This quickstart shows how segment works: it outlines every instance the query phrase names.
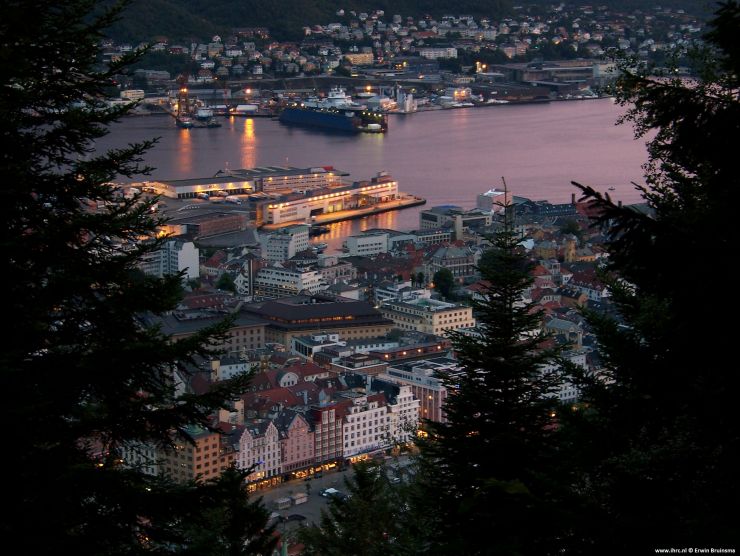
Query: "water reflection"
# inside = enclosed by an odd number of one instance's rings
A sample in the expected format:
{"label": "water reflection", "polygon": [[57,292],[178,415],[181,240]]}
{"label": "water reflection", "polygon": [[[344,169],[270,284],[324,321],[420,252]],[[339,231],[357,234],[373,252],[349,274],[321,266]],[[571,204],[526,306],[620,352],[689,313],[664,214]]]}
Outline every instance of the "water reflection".
{"label": "water reflection", "polygon": [[244,122],[244,131],[242,141],[241,166],[243,168],[251,168],[258,165],[256,163],[257,153],[257,141],[255,133],[255,126],[253,118],[246,118]]}
{"label": "water reflection", "polygon": [[180,170],[187,174],[191,174],[193,169],[193,150],[191,130],[186,128],[178,128],[177,154],[178,168]]}
{"label": "water reflection", "polygon": [[387,229],[397,229],[398,221],[399,211],[391,211],[359,219],[340,222],[329,225],[329,231],[313,239],[311,243],[326,243],[328,246],[325,253],[337,253],[341,251],[344,242],[348,236],[354,235],[366,230],[378,228]]}

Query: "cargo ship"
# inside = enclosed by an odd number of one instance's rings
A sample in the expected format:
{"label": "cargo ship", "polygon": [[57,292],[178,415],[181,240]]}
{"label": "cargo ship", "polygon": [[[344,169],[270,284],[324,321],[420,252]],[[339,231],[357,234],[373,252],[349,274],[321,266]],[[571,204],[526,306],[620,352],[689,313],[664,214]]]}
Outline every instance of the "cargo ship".
{"label": "cargo ship", "polygon": [[283,123],[328,129],[354,133],[364,132],[373,133],[382,133],[387,131],[387,117],[381,113],[362,109],[314,108],[298,105],[286,107],[279,116],[279,121]]}
{"label": "cargo ship", "polygon": [[387,116],[380,112],[352,103],[350,98],[339,88],[332,88],[326,99],[309,99],[304,102],[291,104],[285,107],[279,117],[279,121],[283,123],[328,129],[354,133],[364,132],[373,133],[382,133],[387,131]]}

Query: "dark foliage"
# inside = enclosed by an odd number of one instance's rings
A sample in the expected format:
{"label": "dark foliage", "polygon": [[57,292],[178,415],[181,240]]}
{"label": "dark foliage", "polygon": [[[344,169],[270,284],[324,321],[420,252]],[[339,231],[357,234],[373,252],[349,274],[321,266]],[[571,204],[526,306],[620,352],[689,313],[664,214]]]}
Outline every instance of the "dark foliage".
{"label": "dark foliage", "polygon": [[455,285],[454,277],[451,271],[446,268],[442,268],[435,272],[433,276],[434,289],[440,293],[443,297],[448,298],[452,295]]}
{"label": "dark foliage", "polygon": [[182,290],[180,275],[157,279],[142,275],[137,269],[138,258],[160,246],[154,235],[159,222],[151,216],[151,200],[122,198],[108,183],[120,176],[130,177],[144,170],[142,158],[151,141],[100,154],[93,151],[94,143],[126,109],[109,109],[103,99],[112,78],[137,56],[100,69],[95,64],[103,29],[117,18],[118,8],[84,19],[97,8],[92,0],[62,2],[5,2],[0,25],[3,90],[0,100],[2,190],[0,246],[3,252],[1,275],[5,278],[7,329],[5,346],[0,357],[0,387],[7,397],[3,406],[8,435],[7,463],[13,479],[4,492],[5,518],[1,526],[4,537],[23,542],[23,552],[31,554],[110,554],[165,551],[176,534],[176,517],[198,498],[166,482],[120,466],[119,448],[132,442],[166,447],[191,424],[207,425],[208,416],[246,385],[246,376],[224,384],[205,396],[174,396],[171,371],[196,353],[203,355],[226,329],[228,322],[174,345],[158,329],[146,326],[140,316],[173,309]]}
{"label": "dark foliage", "polygon": [[587,391],[588,410],[572,424],[575,444],[583,448],[589,438],[588,450],[579,450],[583,472],[580,486],[594,508],[578,541],[609,547],[616,552],[662,546],[723,546],[737,541],[737,526],[724,508],[737,504],[740,436],[733,384],[734,330],[722,324],[738,311],[737,299],[723,287],[734,268],[734,202],[740,183],[735,165],[737,136],[740,132],[739,57],[736,38],[740,28],[740,8],[735,1],[723,4],[715,17],[707,48],[689,53],[699,77],[694,83],[675,78],[670,69],[662,76],[627,61],[617,87],[618,100],[630,108],[625,119],[633,123],[639,137],[651,135],[645,187],[640,188],[651,214],[620,206],[588,187],[580,186],[585,196],[602,212],[598,222],[608,235],[613,295],[625,327],[607,318],[591,315],[608,371],[608,382],[592,381]]}
{"label": "dark foliage", "polygon": [[345,483],[347,498],[332,498],[327,511],[322,511],[321,523],[303,529],[297,538],[305,545],[303,555],[308,556],[341,556],[349,554],[357,556],[378,556],[412,554],[418,554],[418,546],[410,536],[414,529],[409,527],[406,502],[406,492],[403,486],[393,485],[389,482],[386,467],[371,463],[355,465],[355,475]]}
{"label": "dark foliage", "polygon": [[[438,16],[451,13],[494,16],[508,13],[511,3],[507,0],[463,1],[433,0],[418,2],[410,0],[380,0],[370,3],[357,1],[319,0],[314,1],[300,0],[230,0],[219,2],[208,2],[201,0],[187,0],[176,2],[169,0],[134,0],[133,9],[111,32],[111,36],[125,38],[129,40],[149,40],[156,35],[164,35],[173,40],[181,40],[193,36],[203,39],[210,37],[217,29],[221,34],[229,34],[234,27],[262,26],[269,28],[273,36],[280,39],[298,39],[303,36],[302,27],[338,21],[346,21],[351,10],[368,13],[376,9],[384,9],[386,16],[397,14],[420,17],[426,14]],[[341,8],[345,10],[346,17],[340,17],[335,13]],[[143,13],[150,17],[142,18]]]}
{"label": "dark foliage", "polygon": [[557,404],[552,395],[559,381],[554,365],[546,372],[547,365],[555,362],[556,354],[542,345],[545,338],[539,333],[540,315],[521,299],[522,293],[531,283],[528,263],[519,249],[516,237],[509,224],[493,240],[493,248],[480,269],[483,279],[487,281],[486,300],[474,303],[481,337],[452,332],[451,337],[463,370],[459,375],[443,375],[449,393],[445,406],[447,423],[428,423],[430,437],[421,443],[419,493],[414,503],[418,515],[427,520],[428,537],[427,554],[546,554],[551,549],[560,514],[554,502],[557,490],[549,475],[555,464],[554,425]]}

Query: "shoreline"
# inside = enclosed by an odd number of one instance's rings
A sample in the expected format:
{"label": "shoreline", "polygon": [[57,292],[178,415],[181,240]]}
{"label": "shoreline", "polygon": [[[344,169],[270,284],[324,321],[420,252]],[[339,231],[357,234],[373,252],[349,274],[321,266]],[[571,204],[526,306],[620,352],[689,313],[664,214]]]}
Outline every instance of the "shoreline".
{"label": "shoreline", "polygon": [[258,229],[267,230],[276,230],[287,226],[299,224],[316,225],[324,225],[359,219],[369,216],[391,211],[400,210],[417,206],[425,205],[428,200],[417,196],[406,194],[403,198],[374,205],[371,207],[340,211],[333,213],[319,215],[315,216],[311,223],[294,221],[281,224],[267,224],[263,225]]}

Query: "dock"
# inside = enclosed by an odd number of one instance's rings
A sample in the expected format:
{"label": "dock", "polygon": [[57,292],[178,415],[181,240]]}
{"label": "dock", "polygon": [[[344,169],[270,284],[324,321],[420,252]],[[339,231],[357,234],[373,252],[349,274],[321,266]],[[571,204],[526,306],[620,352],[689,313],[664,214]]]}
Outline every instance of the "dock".
{"label": "dock", "polygon": [[[426,199],[412,195],[405,195],[404,197],[391,201],[374,204],[370,206],[354,209],[344,210],[326,214],[319,214],[312,218],[311,225],[325,225],[345,221],[358,219],[373,215],[391,211],[403,209],[426,204]],[[305,222],[300,222],[292,221],[279,224],[266,224],[261,227],[265,230],[270,230]]]}

